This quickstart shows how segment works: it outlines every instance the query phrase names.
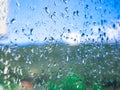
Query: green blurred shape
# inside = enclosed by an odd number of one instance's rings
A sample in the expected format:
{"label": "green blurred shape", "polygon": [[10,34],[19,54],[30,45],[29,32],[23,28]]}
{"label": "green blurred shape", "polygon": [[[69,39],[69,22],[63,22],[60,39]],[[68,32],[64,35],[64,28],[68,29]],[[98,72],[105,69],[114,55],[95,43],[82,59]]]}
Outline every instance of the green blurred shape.
{"label": "green blurred shape", "polygon": [[50,82],[48,88],[48,90],[60,90],[59,87],[54,83],[56,82]]}
{"label": "green blurred shape", "polygon": [[100,85],[100,84],[95,82],[93,86],[93,90],[107,90]]}
{"label": "green blurred shape", "polygon": [[48,88],[48,90],[86,90],[85,83],[84,82],[77,74],[73,74],[73,75],[66,76],[66,77],[59,81],[55,82],[50,82]]}

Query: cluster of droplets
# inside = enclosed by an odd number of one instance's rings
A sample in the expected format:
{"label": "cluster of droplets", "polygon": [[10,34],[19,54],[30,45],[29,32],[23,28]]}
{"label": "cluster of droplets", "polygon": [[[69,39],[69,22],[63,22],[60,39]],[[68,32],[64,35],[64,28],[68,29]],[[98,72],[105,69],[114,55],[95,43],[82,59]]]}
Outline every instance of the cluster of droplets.
{"label": "cluster of droplets", "polygon": [[[10,86],[10,84],[14,82],[14,84],[20,84],[22,80],[27,80],[25,79],[29,77],[35,84],[35,87],[39,86],[44,85],[50,80],[59,80],[66,76],[75,71],[76,72],[81,76],[83,76],[85,80],[87,83],[91,83],[92,81],[96,80],[99,82],[106,82],[110,80],[115,80],[119,81],[119,58],[120,54],[119,53],[119,49],[120,49],[118,44],[82,44],[79,46],[72,46],[60,44],[46,44],[42,46],[40,46],[18,47],[14,48],[10,47],[1,47],[0,55],[0,66],[1,64],[0,71],[0,76],[1,76],[3,80],[6,85]],[[113,76],[118,76],[116,77]]]}
{"label": "cluster of droplets", "polygon": [[[112,80],[120,81],[119,71],[120,63],[119,65],[120,57],[120,50],[118,42],[120,37],[120,21],[109,21],[110,18],[106,19],[106,15],[112,15],[113,12],[101,6],[104,2],[104,0],[95,1],[91,0],[92,4],[89,4],[83,0],[78,3],[81,8],[71,8],[70,4],[71,0],[59,0],[63,3],[58,3],[55,0],[53,5],[54,9],[52,11],[52,5],[47,5],[42,7],[42,13],[39,15],[46,16],[45,18],[33,21],[31,24],[25,22],[25,25],[20,26],[18,22],[18,18],[11,18],[7,26],[12,28],[12,32],[8,32],[15,35],[15,37],[11,38],[10,44],[14,46],[0,46],[0,83],[2,80],[5,85],[10,88],[11,83],[20,84],[22,80],[26,80],[26,78],[30,78],[33,83],[35,83],[35,86],[39,85],[40,86],[45,85],[48,81],[53,80],[59,80],[68,75],[76,71],[80,76],[84,76],[87,83],[91,83],[92,81],[105,82]],[[20,40],[25,41],[26,38],[28,42],[34,44],[38,43],[42,41],[49,42],[49,43],[42,46],[27,46],[15,47],[15,44]],[[29,8],[34,14],[37,9],[35,5],[31,6],[31,4]],[[70,45],[54,44],[50,42],[56,42],[57,40]],[[20,2],[17,1],[16,4],[17,8],[22,10]],[[60,10],[55,9],[61,6],[60,5],[64,6]],[[103,6],[113,5],[109,2]],[[117,19],[120,19],[120,15],[116,14]],[[116,0],[115,2],[117,4],[119,3]],[[96,11],[92,13],[89,11]],[[118,6],[117,5],[114,6],[114,8]],[[92,14],[96,14],[95,16]],[[95,20],[100,19],[97,21]]]}
{"label": "cluster of droplets", "polygon": [[[111,17],[114,13],[118,11],[119,13],[118,5],[119,7],[119,2],[117,1],[113,1],[109,2],[101,0],[95,1],[91,0],[87,2],[83,0],[74,3],[72,4],[76,6],[76,8],[74,8],[71,6],[72,0],[59,0],[61,1],[57,1],[49,2],[53,5],[49,5],[49,3],[45,2],[43,3],[47,4],[44,6],[40,5],[40,11],[39,9],[37,5],[38,4],[31,4],[29,1],[28,4],[29,4],[28,7],[24,7],[29,11],[28,16],[33,17],[33,21],[28,21],[32,19],[28,19],[27,22],[29,23],[24,23],[23,21],[23,25],[19,25],[19,16],[9,18],[8,22],[8,26],[11,30],[7,33],[10,34],[14,33],[14,37],[10,36],[12,38],[6,37],[8,38],[6,39],[10,39],[10,44],[26,43],[30,43],[34,44],[48,41],[51,42],[61,41],[66,43],[68,44],[77,45],[81,43],[86,43],[106,42],[118,42],[119,40],[119,33],[120,33],[118,25],[119,26],[120,26],[119,23],[120,15],[116,13],[116,15],[112,18],[117,18],[117,20],[108,20],[110,19],[105,17],[109,14],[109,17]],[[20,13],[22,10],[24,6],[22,8],[22,1],[18,1],[18,0],[15,3],[15,5],[16,9],[12,10],[16,12],[17,11]],[[34,12],[37,16],[41,15],[46,17],[41,19],[35,19],[34,16]],[[114,7],[110,9],[109,5],[113,6]],[[68,30],[70,30],[69,34],[66,30],[68,28]],[[25,16],[25,20],[27,15],[25,14],[26,15],[22,17],[24,18]],[[39,1],[38,3],[42,3],[42,0],[41,2]],[[90,13],[90,11],[93,11],[93,13]],[[112,33],[113,33],[113,35],[109,34]],[[9,43],[8,42],[9,40],[5,42]],[[62,29],[62,28],[66,28],[66,29]],[[22,40],[24,37],[24,41]],[[79,7],[79,8],[77,7],[78,5]],[[58,28],[55,27],[58,26]],[[114,12],[111,11],[113,10]],[[50,23],[51,25],[48,24]],[[40,36],[41,38],[38,37]]]}
{"label": "cluster of droplets", "polygon": [[23,68],[22,67],[17,65],[16,63],[20,57],[19,54],[17,57],[16,54],[13,52],[12,51],[10,46],[6,47],[8,46],[0,46],[1,47],[0,52],[1,53],[0,56],[0,66],[1,64],[0,71],[0,78],[1,76],[0,80],[3,82],[0,83],[1,85],[1,83],[5,85],[4,87],[7,88],[11,89],[11,85],[12,83],[16,84],[20,83],[21,79],[20,81],[20,77],[24,76],[23,75],[23,70],[22,72]]}

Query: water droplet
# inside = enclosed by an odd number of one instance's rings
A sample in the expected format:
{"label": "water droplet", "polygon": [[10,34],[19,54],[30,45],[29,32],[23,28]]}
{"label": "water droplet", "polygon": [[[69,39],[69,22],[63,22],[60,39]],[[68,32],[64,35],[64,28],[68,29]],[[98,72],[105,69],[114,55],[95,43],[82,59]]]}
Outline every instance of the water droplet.
{"label": "water droplet", "polygon": [[18,7],[20,7],[20,4],[17,0],[16,5]]}
{"label": "water droplet", "polygon": [[116,26],[114,23],[112,26],[115,30]]}
{"label": "water droplet", "polygon": [[8,66],[5,66],[4,70],[4,74],[7,74],[8,72]]}
{"label": "water droplet", "polygon": [[82,37],[85,36],[85,33],[82,33],[81,35]]}
{"label": "water droplet", "polygon": [[30,35],[32,35],[33,29],[32,27],[30,30]]}
{"label": "water droplet", "polygon": [[61,15],[64,19],[65,18],[65,14],[63,13],[61,13]]}
{"label": "water droplet", "polygon": [[20,69],[19,72],[19,73],[22,77],[23,74],[22,69]]}
{"label": "water droplet", "polygon": [[89,6],[87,3],[85,7],[87,10]]}
{"label": "water droplet", "polygon": [[68,12],[68,7],[65,7],[65,11]]}
{"label": "water droplet", "polygon": [[45,7],[46,14],[47,12],[49,15],[50,12],[48,7]]}
{"label": "water droplet", "polygon": [[54,5],[57,6],[56,2],[54,0]]}
{"label": "water droplet", "polygon": [[85,60],[82,60],[82,63],[85,64]]}
{"label": "water droplet", "polygon": [[8,65],[8,60],[6,60],[4,64],[7,65]]}
{"label": "water droplet", "polygon": [[74,17],[75,15],[79,16],[79,11],[77,10],[78,11],[74,11],[73,13]]}
{"label": "water droplet", "polygon": [[11,19],[10,23],[12,24],[16,22],[16,19],[14,18],[12,19]]}
{"label": "water droplet", "polygon": [[101,4],[103,1],[103,0],[99,0]]}
{"label": "water droplet", "polygon": [[69,2],[71,0],[63,0],[63,1],[65,4]]}
{"label": "water droplet", "polygon": [[14,57],[14,58],[17,62],[21,56],[20,54]]}
{"label": "water droplet", "polygon": [[67,55],[66,59],[67,63],[69,61],[69,57]]}

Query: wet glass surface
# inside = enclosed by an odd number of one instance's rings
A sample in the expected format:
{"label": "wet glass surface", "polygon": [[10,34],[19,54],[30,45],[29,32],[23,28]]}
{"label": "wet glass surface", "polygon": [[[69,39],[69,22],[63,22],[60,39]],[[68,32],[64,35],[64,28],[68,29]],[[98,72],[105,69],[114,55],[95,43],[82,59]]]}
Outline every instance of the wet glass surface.
{"label": "wet glass surface", "polygon": [[12,0],[8,1],[0,0],[0,13],[4,13],[0,15],[0,90],[119,90],[120,88],[120,11],[119,9],[120,5],[120,1],[116,0],[62,0]]}

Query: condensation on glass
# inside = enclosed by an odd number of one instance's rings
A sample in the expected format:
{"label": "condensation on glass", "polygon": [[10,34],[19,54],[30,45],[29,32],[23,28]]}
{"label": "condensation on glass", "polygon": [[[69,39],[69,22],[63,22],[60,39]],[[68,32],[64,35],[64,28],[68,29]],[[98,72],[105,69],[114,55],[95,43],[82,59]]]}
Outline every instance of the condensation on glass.
{"label": "condensation on glass", "polygon": [[120,1],[118,0],[64,0],[0,0],[0,90],[119,90],[120,88],[120,27]]}

